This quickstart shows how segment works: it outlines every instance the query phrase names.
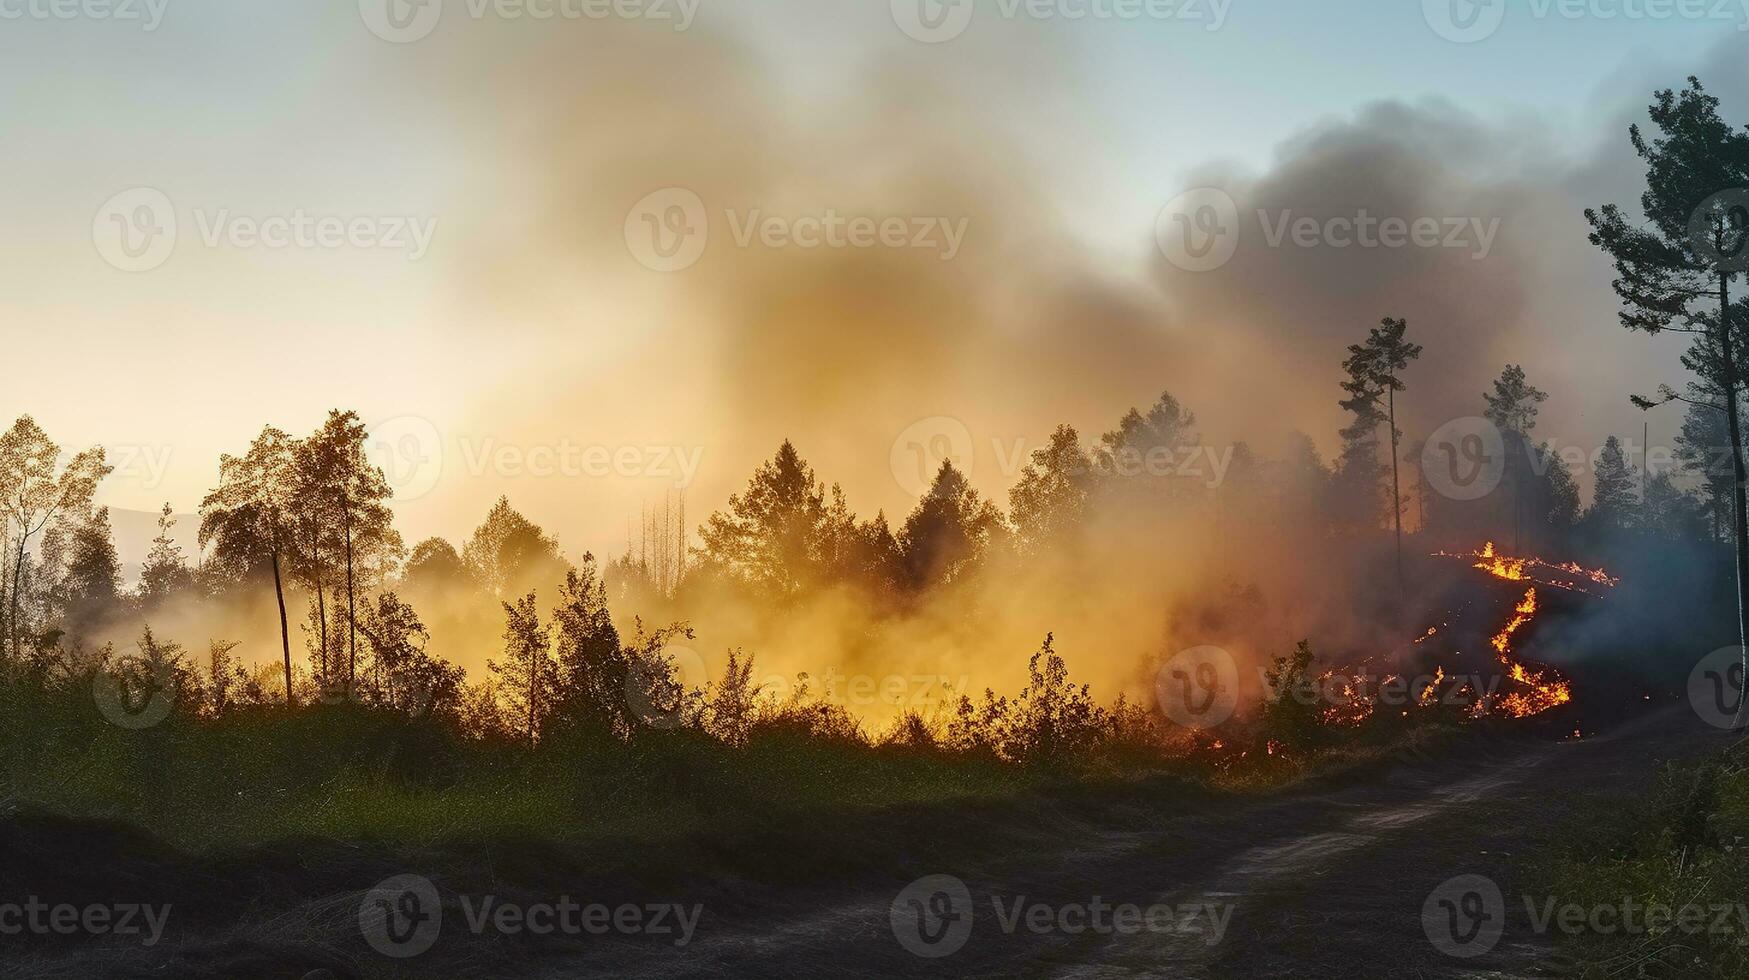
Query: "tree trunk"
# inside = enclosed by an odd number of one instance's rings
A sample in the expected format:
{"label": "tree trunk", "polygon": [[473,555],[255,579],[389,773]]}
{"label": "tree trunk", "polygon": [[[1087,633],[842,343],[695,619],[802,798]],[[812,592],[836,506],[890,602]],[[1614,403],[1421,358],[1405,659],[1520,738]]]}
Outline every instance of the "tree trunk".
{"label": "tree trunk", "polygon": [[356,682],[356,625],[354,579],[354,552],[349,509],[346,513],[345,528],[345,537],[347,568],[348,635],[348,690],[350,694]]}
{"label": "tree trunk", "polygon": [[[1734,546],[1738,593],[1739,640],[1745,677],[1749,677],[1749,603],[1749,503],[1746,499],[1746,485],[1749,481],[1744,462],[1742,437],[1738,408],[1738,381],[1734,355],[1734,342],[1729,321],[1729,274],[1721,272],[1719,289],[1721,306],[1719,322],[1721,351],[1726,397],[1727,423],[1731,445],[1734,482],[1733,490],[1734,516]],[[1740,691],[1734,726],[1741,728],[1745,723],[1745,698]]]}
{"label": "tree trunk", "polygon": [[25,543],[28,536],[21,534],[15,558],[8,621],[11,648],[13,657],[22,661],[19,632],[19,609],[22,586],[22,577],[25,554]]}
{"label": "tree trunk", "polygon": [[536,652],[531,646],[529,653],[530,684],[529,703],[529,735],[531,747],[536,743],[537,708],[538,693],[539,665],[535,658]]}
{"label": "tree trunk", "polygon": [[1395,387],[1390,387],[1388,397],[1389,410],[1390,440],[1392,459],[1393,494],[1393,515],[1396,543],[1396,569],[1400,592],[1406,589],[1406,582],[1404,574],[1402,544],[1402,502],[1400,490],[1399,463],[1399,437],[1394,414],[1394,397]]}
{"label": "tree trunk", "polygon": [[282,646],[287,708],[295,708],[292,673],[292,666],[289,645],[289,628],[283,590],[278,547],[275,547],[271,554],[276,598],[282,635]]}

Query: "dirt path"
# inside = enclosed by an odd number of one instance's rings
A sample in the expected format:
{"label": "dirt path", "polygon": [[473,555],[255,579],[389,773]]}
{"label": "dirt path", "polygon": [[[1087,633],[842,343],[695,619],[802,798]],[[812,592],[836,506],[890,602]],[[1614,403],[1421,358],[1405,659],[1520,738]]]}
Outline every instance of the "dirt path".
{"label": "dirt path", "polygon": [[[707,914],[697,936],[685,949],[623,948],[554,964],[542,976],[571,977],[593,973],[643,977],[788,976],[1333,977],[1547,976],[1559,967],[1550,941],[1532,931],[1513,875],[1563,816],[1637,791],[1664,760],[1693,756],[1726,744],[1728,736],[1702,726],[1687,712],[1668,711],[1585,741],[1527,746],[1482,758],[1407,766],[1378,781],[1189,815],[1091,839],[1066,840],[1056,853],[1017,855],[991,866],[915,868],[919,877],[944,874],[913,894],[928,907],[963,916],[956,931],[932,915],[919,919],[910,903],[894,925],[894,890],[871,891],[779,917]],[[1504,936],[1487,954],[1458,960],[1431,944],[1422,923],[1423,904],[1441,884],[1458,875],[1481,875],[1497,883],[1506,897]],[[923,941],[912,944],[939,957],[917,956],[895,937],[899,931]],[[932,946],[918,928],[945,934]]]}

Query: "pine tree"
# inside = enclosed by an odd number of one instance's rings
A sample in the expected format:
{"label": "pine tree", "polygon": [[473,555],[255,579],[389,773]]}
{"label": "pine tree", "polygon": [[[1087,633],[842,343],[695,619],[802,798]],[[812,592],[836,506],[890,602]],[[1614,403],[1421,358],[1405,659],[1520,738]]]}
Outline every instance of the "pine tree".
{"label": "pine tree", "polygon": [[712,514],[699,532],[703,543],[698,555],[709,567],[773,599],[790,598],[822,579],[831,540],[826,488],[787,439],[772,460],[758,468],[745,490],[731,496],[726,509]]}
{"label": "pine tree", "polygon": [[[1744,353],[1738,349],[1744,327],[1744,307],[1731,301],[1731,282],[1744,271],[1742,257],[1749,240],[1749,225],[1728,193],[1749,187],[1749,130],[1731,125],[1719,116],[1719,99],[1706,93],[1697,79],[1690,77],[1687,89],[1657,91],[1648,112],[1660,134],[1648,141],[1637,124],[1630,128],[1630,141],[1646,166],[1646,191],[1640,199],[1644,220],[1631,220],[1613,205],[1586,211],[1592,242],[1612,257],[1618,276],[1612,284],[1621,302],[1620,321],[1627,329],[1655,335],[1669,330],[1690,334],[1697,344],[1683,363],[1698,374],[1706,395],[1717,395],[1725,416],[1731,465],[1733,541],[1736,562],[1739,645],[1745,649],[1741,665],[1749,671],[1749,470],[1745,466],[1740,399]],[[1680,397],[1666,386],[1658,400],[1634,399],[1644,409]],[[1744,723],[1749,698],[1738,707],[1737,724]]]}
{"label": "pine tree", "polygon": [[950,460],[944,460],[930,489],[906,521],[899,537],[906,585],[917,591],[960,580],[981,563],[1006,530],[1000,510],[982,498]]}
{"label": "pine tree", "polygon": [[[1419,357],[1423,349],[1420,345],[1406,341],[1407,320],[1385,317],[1379,327],[1372,328],[1365,344],[1349,346],[1350,360],[1343,366],[1352,373],[1358,368],[1368,372],[1373,389],[1385,392],[1387,408],[1384,420],[1388,426],[1392,484],[1391,513],[1396,542],[1397,575],[1401,586],[1404,580],[1402,549],[1402,498],[1399,467],[1401,432],[1395,423],[1395,395],[1407,387],[1399,375],[1411,362]],[[1352,396],[1357,393],[1345,386]]]}
{"label": "pine tree", "polygon": [[1348,397],[1339,402],[1341,408],[1352,416],[1350,424],[1340,430],[1342,449],[1332,484],[1334,516],[1338,525],[1351,532],[1364,532],[1378,529],[1382,494],[1383,468],[1378,456],[1378,428],[1388,420],[1378,404],[1384,392],[1379,382],[1373,352],[1358,347],[1351,349],[1342,366],[1348,377],[1339,384]]}
{"label": "pine tree", "polygon": [[1506,455],[1504,475],[1512,487],[1512,519],[1515,551],[1521,550],[1523,518],[1529,504],[1529,489],[1532,483],[1531,459],[1529,438],[1535,426],[1540,404],[1548,398],[1547,394],[1528,383],[1522,366],[1508,364],[1494,384],[1493,393],[1483,393],[1487,406],[1484,415],[1501,433]]}
{"label": "pine tree", "polygon": [[139,591],[140,597],[148,606],[155,606],[189,589],[194,583],[193,574],[186,564],[181,547],[173,540],[172,531],[176,522],[170,504],[166,501],[157,520],[158,533],[142,567]]}
{"label": "pine tree", "polygon": [[1600,454],[1596,471],[1592,506],[1585,515],[1586,524],[1604,530],[1618,530],[1628,527],[1633,521],[1638,505],[1636,490],[1637,481],[1627,461],[1619,441],[1615,436],[1609,436]]}
{"label": "pine tree", "polygon": [[568,572],[551,620],[557,634],[557,681],[554,693],[554,716],[564,724],[595,739],[628,735],[634,724],[627,699],[628,663],[608,606],[607,594],[592,555],[586,553],[580,565]]}
{"label": "pine tree", "polygon": [[1092,457],[1081,447],[1076,429],[1062,424],[1053,433],[1048,446],[1033,451],[1017,483],[1010,491],[1010,511],[1018,550],[1024,554],[1037,554],[1067,544],[1070,535],[1080,527],[1088,511],[1093,483]]}
{"label": "pine tree", "polygon": [[537,742],[550,702],[558,688],[558,667],[550,648],[550,624],[540,623],[535,592],[530,592],[513,603],[502,603],[506,616],[504,657],[502,661],[488,661],[488,669],[499,681],[510,715],[522,729],[531,745]]}

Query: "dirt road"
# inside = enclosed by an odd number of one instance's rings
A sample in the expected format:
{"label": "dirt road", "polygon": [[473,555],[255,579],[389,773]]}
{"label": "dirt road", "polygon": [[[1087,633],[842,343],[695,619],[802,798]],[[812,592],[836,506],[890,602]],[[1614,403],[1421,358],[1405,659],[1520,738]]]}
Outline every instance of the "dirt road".
{"label": "dirt road", "polygon": [[[903,898],[890,887],[775,918],[706,915],[696,938],[683,949],[638,947],[554,963],[538,975],[558,978],[597,972],[634,977],[794,976],[1339,977],[1548,976],[1560,967],[1551,939],[1533,932],[1514,870],[1543,844],[1562,816],[1638,792],[1664,759],[1691,757],[1726,744],[1729,736],[1703,726],[1689,712],[1670,710],[1584,741],[1497,748],[1483,756],[1409,765],[1381,780],[1254,802],[1240,808],[1163,817],[1149,825],[1063,842],[1060,851],[1016,855],[993,866],[919,866],[917,876],[936,876]],[[1442,883],[1460,875],[1480,875],[1498,884],[1506,901],[1503,934],[1484,955],[1456,958],[1436,949],[1423,924],[1423,906]]]}

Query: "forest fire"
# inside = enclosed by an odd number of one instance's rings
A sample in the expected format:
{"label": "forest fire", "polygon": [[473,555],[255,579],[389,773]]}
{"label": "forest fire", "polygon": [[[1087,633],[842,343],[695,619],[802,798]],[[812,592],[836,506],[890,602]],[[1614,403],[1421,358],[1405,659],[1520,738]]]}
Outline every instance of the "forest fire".
{"label": "forest fire", "polygon": [[[1550,587],[1587,594],[1596,594],[1580,583],[1611,589],[1619,585],[1619,579],[1609,575],[1604,569],[1587,569],[1575,562],[1556,563],[1535,557],[1509,557],[1497,553],[1495,544],[1490,540],[1480,551],[1468,553],[1435,552],[1434,557],[1458,558],[1472,561],[1472,567],[1486,572],[1496,578],[1512,582],[1527,581]],[[1538,570],[1548,577],[1540,579],[1531,573]]]}
{"label": "forest fire", "polygon": [[[1598,594],[1583,586],[1613,588],[1620,581],[1600,569],[1591,571],[1576,563],[1556,563],[1537,558],[1502,555],[1491,541],[1472,553],[1439,555],[1462,558],[1492,579],[1525,586],[1505,622],[1485,635],[1497,670],[1466,673],[1456,666],[1448,673],[1448,664],[1432,664],[1432,674],[1412,682],[1393,674],[1379,678],[1368,666],[1381,658],[1377,654],[1316,674],[1315,686],[1318,697],[1317,724],[1327,728],[1357,728],[1372,720],[1387,691],[1407,691],[1394,717],[1435,710],[1444,705],[1463,707],[1460,716],[1468,721],[1494,716],[1522,720],[1573,702],[1572,682],[1551,666],[1522,661],[1513,654],[1515,645],[1543,608],[1538,589],[1545,587],[1587,595]],[[1457,611],[1414,636],[1385,659],[1447,635],[1462,618]]]}

